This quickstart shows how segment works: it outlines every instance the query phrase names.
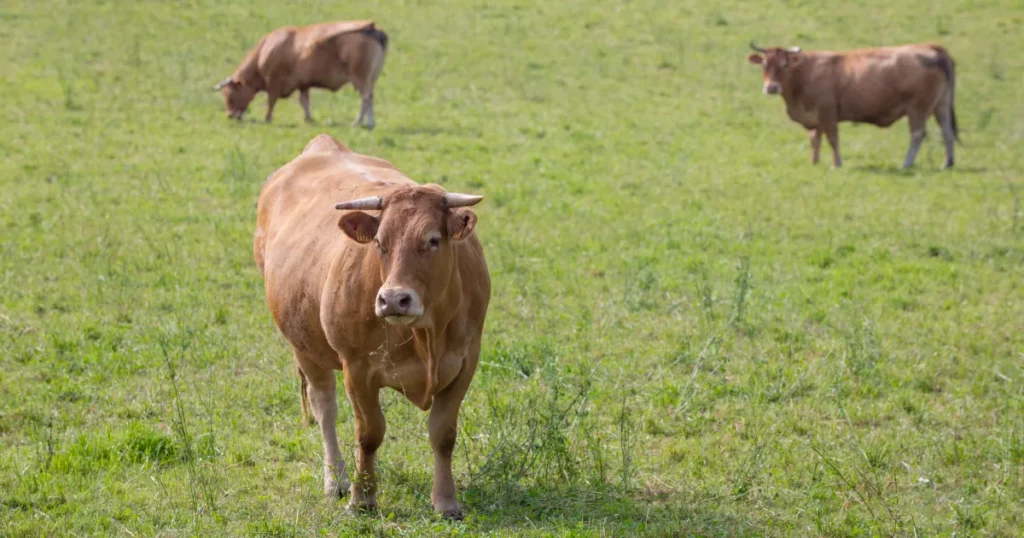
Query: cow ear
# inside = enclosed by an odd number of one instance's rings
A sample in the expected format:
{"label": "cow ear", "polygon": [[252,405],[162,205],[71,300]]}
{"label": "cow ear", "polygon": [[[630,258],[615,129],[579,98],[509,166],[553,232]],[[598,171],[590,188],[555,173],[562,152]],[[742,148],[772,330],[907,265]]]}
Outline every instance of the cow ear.
{"label": "cow ear", "polygon": [[471,235],[476,224],[477,218],[474,212],[467,208],[458,208],[450,211],[448,218],[448,230],[450,239],[458,241],[466,238]]}
{"label": "cow ear", "polygon": [[378,219],[366,213],[359,211],[353,211],[344,215],[339,219],[338,224],[339,228],[348,236],[352,239],[360,243],[368,243],[374,239],[378,229],[379,223]]}
{"label": "cow ear", "polygon": [[763,57],[760,55],[751,53],[747,58],[749,63],[759,65],[763,63]]}

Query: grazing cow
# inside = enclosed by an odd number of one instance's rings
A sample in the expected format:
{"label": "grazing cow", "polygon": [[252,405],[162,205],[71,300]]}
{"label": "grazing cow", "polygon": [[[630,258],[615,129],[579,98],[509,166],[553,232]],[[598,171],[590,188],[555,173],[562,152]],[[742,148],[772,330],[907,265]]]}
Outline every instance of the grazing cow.
{"label": "grazing cow", "polygon": [[[477,367],[483,326],[490,295],[490,281],[481,245],[473,231],[477,218],[469,208],[483,197],[445,192],[440,186],[416,184],[384,160],[356,154],[326,134],[311,140],[302,153],[267,179],[257,202],[258,219],[254,242],[254,258],[265,282],[266,298],[275,322],[291,345],[302,382],[303,414],[308,417],[309,407],[322,432],[324,451],[324,490],[329,495],[343,495],[351,485],[350,509],[363,510],[376,508],[375,454],[385,436],[385,419],[378,401],[382,387],[394,388],[423,410],[429,410],[428,429],[434,456],[433,509],[449,518],[461,518],[451,467],[459,409]],[[350,485],[336,435],[336,370],[341,370],[355,420],[356,472]]]}
{"label": "grazing cow", "polygon": [[750,47],[759,54],[749,54],[749,63],[763,66],[763,93],[783,95],[789,117],[809,130],[813,164],[818,162],[821,136],[824,132],[833,150],[833,162],[836,167],[841,165],[838,136],[838,123],[842,121],[864,122],[886,128],[904,116],[908,117],[911,134],[911,144],[902,166],[912,166],[925,135],[925,122],[933,114],[941,128],[946,152],[945,167],[954,166],[953,143],[959,141],[954,105],[955,70],[953,60],[943,47],[936,45],[915,45],[857,50],[845,52],[803,51],[798,47],[764,49],[751,42]]}
{"label": "grazing cow", "polygon": [[227,115],[232,118],[241,119],[253,98],[259,91],[266,91],[268,96],[266,121],[271,122],[274,105],[278,98],[286,98],[298,89],[306,121],[313,121],[309,109],[309,88],[321,88],[337,91],[347,83],[352,83],[362,97],[360,113],[353,125],[363,124],[372,129],[374,125],[373,91],[384,62],[388,39],[385,33],[375,28],[372,20],[323,23],[304,27],[282,27],[264,36],[232,75],[219,82],[213,89],[222,91],[225,99]]}

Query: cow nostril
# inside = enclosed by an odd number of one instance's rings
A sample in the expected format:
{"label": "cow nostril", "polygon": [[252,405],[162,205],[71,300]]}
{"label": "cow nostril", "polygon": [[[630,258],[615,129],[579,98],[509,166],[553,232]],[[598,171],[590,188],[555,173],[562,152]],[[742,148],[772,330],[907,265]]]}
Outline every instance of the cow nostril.
{"label": "cow nostril", "polygon": [[404,294],[399,301],[399,307],[403,309],[408,309],[411,304],[411,296],[407,294]]}
{"label": "cow nostril", "polygon": [[382,307],[386,307],[387,305],[386,299],[382,295],[378,295],[377,300],[378,305]]}

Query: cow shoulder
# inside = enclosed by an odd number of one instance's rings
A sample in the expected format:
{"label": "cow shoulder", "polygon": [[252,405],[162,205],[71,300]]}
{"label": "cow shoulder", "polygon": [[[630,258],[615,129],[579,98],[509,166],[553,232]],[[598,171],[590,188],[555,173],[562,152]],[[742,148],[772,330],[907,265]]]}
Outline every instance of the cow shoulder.
{"label": "cow shoulder", "polygon": [[264,77],[273,76],[280,69],[290,69],[293,59],[292,45],[295,39],[298,29],[294,27],[282,27],[272,32],[265,37],[260,48],[258,62],[260,70]]}

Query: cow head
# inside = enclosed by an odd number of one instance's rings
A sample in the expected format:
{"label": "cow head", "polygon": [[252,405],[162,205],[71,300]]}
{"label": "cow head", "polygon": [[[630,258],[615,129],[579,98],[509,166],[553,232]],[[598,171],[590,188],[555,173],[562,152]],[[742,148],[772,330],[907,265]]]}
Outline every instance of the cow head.
{"label": "cow head", "polygon": [[342,210],[381,210],[377,217],[362,211],[347,211],[337,224],[348,237],[362,244],[373,243],[383,282],[376,295],[375,310],[377,317],[390,323],[418,327],[431,327],[434,321],[432,317],[433,308],[444,300],[455,269],[455,243],[472,235],[477,216],[467,208],[482,200],[482,196],[448,193],[436,185],[410,187],[391,192],[384,197],[376,196],[340,203],[334,207]]}
{"label": "cow head", "polygon": [[214,91],[221,91],[225,98],[226,110],[226,115],[231,118],[241,120],[244,113],[257,92],[249,85],[244,82],[228,76],[214,87]]}
{"label": "cow head", "polygon": [[782,91],[783,79],[786,78],[787,70],[798,63],[803,59],[800,47],[763,49],[751,42],[750,47],[759,54],[749,54],[748,61],[753,64],[763,66],[763,84],[762,89],[765,94],[777,94]]}

